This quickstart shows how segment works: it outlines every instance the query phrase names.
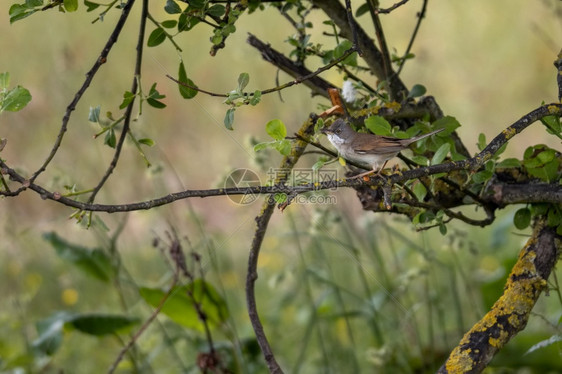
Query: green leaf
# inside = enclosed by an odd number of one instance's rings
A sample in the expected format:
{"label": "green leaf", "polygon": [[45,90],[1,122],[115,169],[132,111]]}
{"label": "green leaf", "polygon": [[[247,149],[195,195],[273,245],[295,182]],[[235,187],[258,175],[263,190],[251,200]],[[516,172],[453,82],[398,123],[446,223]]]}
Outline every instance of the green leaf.
{"label": "green leaf", "polygon": [[183,13],[179,16],[178,23],[178,32],[188,31],[192,29],[195,25],[197,25],[200,21],[197,17],[191,16],[187,13]]}
{"label": "green leaf", "polygon": [[445,130],[436,135],[439,137],[445,137],[451,134],[456,129],[461,126],[459,122],[457,121],[455,117],[450,116],[446,116],[437,120],[432,123],[432,128],[444,128]]}
{"label": "green leaf", "polygon": [[90,107],[89,111],[88,120],[88,121],[96,123],[100,122],[99,121],[100,115],[100,111],[101,107],[99,105],[96,107]]}
{"label": "green leaf", "polygon": [[446,157],[449,152],[450,148],[450,144],[448,143],[443,143],[438,149],[435,153],[431,161],[431,165],[436,165],[442,163],[442,162]]}
{"label": "green leaf", "polygon": [[105,144],[112,148],[115,148],[116,144],[116,137],[115,132],[113,128],[110,128],[106,133],[104,140],[104,144]]}
{"label": "green leaf", "polygon": [[266,125],[266,131],[272,138],[276,140],[280,140],[285,139],[285,138],[287,134],[286,128],[284,124],[281,120],[277,119],[274,119],[269,121]]}
{"label": "green leaf", "polygon": [[480,133],[478,138],[478,142],[477,144],[479,151],[482,151],[486,146],[487,145],[486,138],[485,134],[481,133]]}
{"label": "green leaf", "polygon": [[167,0],[166,4],[164,7],[164,9],[167,13],[172,14],[178,14],[182,12],[182,11],[179,5],[173,0]]}
{"label": "green leaf", "polygon": [[185,67],[183,61],[181,61],[179,67],[178,76],[178,80],[183,83],[194,88],[187,87],[183,85],[178,84],[179,91],[182,97],[186,99],[191,99],[196,96],[198,92],[195,88],[197,87],[192,80],[188,78]]}
{"label": "green leaf", "polygon": [[78,0],[64,0],[63,5],[64,3],[64,9],[69,12],[73,12],[77,10],[78,8]]}
{"label": "green leaf", "polygon": [[555,116],[547,116],[540,119],[541,123],[547,127],[547,132],[548,132],[555,135],[560,138],[562,138],[562,124],[559,117]]}
{"label": "green leaf", "polygon": [[547,217],[547,225],[550,227],[555,227],[559,226],[562,222],[562,219],[560,210],[554,205],[549,209]]}
{"label": "green leaf", "polygon": [[233,130],[234,115],[235,109],[236,108],[229,108],[226,113],[225,115],[224,122],[225,127],[229,130]]}
{"label": "green leaf", "polygon": [[552,149],[548,149],[546,150],[541,152],[536,156],[539,160],[541,163],[545,164],[551,161],[555,158],[555,151]]}
{"label": "green leaf", "polygon": [[561,340],[562,342],[562,335],[552,335],[551,337],[545,340],[543,340],[535,344],[527,350],[523,355],[527,355],[531,353],[540,349],[543,349],[551,345],[556,343],[556,350],[558,350],[558,344]]}
{"label": "green leaf", "polygon": [[[203,312],[207,318],[207,322],[210,328],[215,329],[228,319],[228,310],[225,301],[218,293],[210,283],[198,279],[191,283],[184,285],[174,287],[165,301],[162,307],[161,312],[178,324],[183,326],[200,332],[204,332],[204,327],[199,318],[199,314],[194,306],[194,302],[198,303]],[[150,305],[157,308],[168,293],[160,289],[144,287],[140,289],[140,296]],[[195,302],[187,293],[192,292]]]}
{"label": "green leaf", "polygon": [[147,45],[150,47],[154,47],[160,44],[165,40],[166,36],[164,29],[157,27],[156,29],[152,31],[148,38]]}
{"label": "green leaf", "polygon": [[0,92],[4,90],[7,90],[10,84],[10,76],[9,72],[4,72],[6,73],[0,73]]}
{"label": "green leaf", "polygon": [[415,84],[410,91],[408,95],[408,98],[412,98],[424,96],[423,95],[427,92],[426,87],[420,84]]}
{"label": "green leaf", "polygon": [[245,88],[249,82],[249,80],[250,78],[248,73],[241,73],[238,78],[238,87],[237,91],[240,92],[242,92]]}
{"label": "green leaf", "polygon": [[152,147],[155,143],[152,139],[148,138],[142,138],[138,140],[139,143]]}
{"label": "green leaf", "polygon": [[503,160],[496,165],[496,168],[514,168],[519,167],[521,166],[521,162],[518,159],[514,158],[508,158]]}
{"label": "green leaf", "polygon": [[207,0],[188,0],[189,5],[194,8],[197,9],[203,9],[205,5],[206,1]]}
{"label": "green leaf", "polygon": [[37,11],[39,9],[31,9],[26,6],[19,4],[14,4],[10,7],[9,11],[10,23],[11,24],[17,21],[25,18],[31,15]]}
{"label": "green leaf", "polygon": [[70,243],[66,241],[54,232],[53,232],[43,234],[43,238],[49,242],[54,248],[59,257],[73,264],[87,274],[103,282],[109,282],[113,277],[113,273],[114,273],[110,258],[101,249],[91,249],[78,245]]}
{"label": "green leaf", "polygon": [[531,205],[531,214],[534,215],[543,215],[547,213],[550,207],[550,204],[544,203],[536,203]]}
{"label": "green leaf", "polygon": [[211,16],[216,17],[221,17],[225,14],[226,10],[224,6],[219,4],[216,4],[212,6],[205,12]]}
{"label": "green leaf", "polygon": [[384,118],[378,115],[374,115],[367,118],[364,123],[367,128],[373,133],[377,135],[389,136],[392,135],[391,130],[391,126],[389,122]]}
{"label": "green leaf", "polygon": [[289,140],[285,139],[284,140],[276,141],[275,143],[275,147],[282,155],[287,156],[290,154],[291,148],[291,143]]}
{"label": "green leaf", "polygon": [[153,107],[158,109],[162,109],[166,107],[166,104],[162,102],[151,98],[147,98],[147,103]]}
{"label": "green leaf", "polygon": [[531,211],[527,208],[522,208],[518,210],[517,210],[514,216],[514,224],[517,229],[522,230],[528,227],[530,223],[531,219]]}
{"label": "green leaf", "polygon": [[446,235],[447,233],[447,228],[445,224],[441,221],[439,224],[439,230],[442,235]]}
{"label": "green leaf", "polygon": [[[123,109],[127,107],[134,99],[136,95],[129,91],[125,91],[125,92],[123,95],[123,100],[119,107],[121,109]],[[98,109],[98,113],[97,117],[99,120],[99,106]],[[95,121],[91,121],[93,122],[97,122],[97,120]],[[92,108],[89,109],[92,110]]]}
{"label": "green leaf", "polygon": [[32,98],[30,92],[26,89],[18,85],[18,86],[8,91],[7,94],[0,96],[0,113],[4,111],[10,111],[14,112],[22,109],[30,102]]}
{"label": "green leaf", "polygon": [[44,0],[26,0],[25,3],[28,8],[39,7],[39,6],[43,6],[44,2]]}
{"label": "green leaf", "polygon": [[[352,47],[352,43],[348,40],[343,40],[334,50],[334,59],[340,58],[341,57]],[[343,63],[352,66],[357,66],[357,53],[355,52],[348,56],[345,60],[344,58]]]}
{"label": "green leaf", "polygon": [[472,180],[476,183],[483,183],[487,181],[493,176],[493,172],[492,172],[488,170],[484,170],[476,173],[472,176]]}
{"label": "green leaf", "polygon": [[154,83],[151,87],[149,93],[149,94],[146,100],[148,104],[156,108],[161,109],[166,107],[166,104],[165,104],[157,99],[160,99],[165,98],[165,95],[161,94],[156,88],[157,83]]}
{"label": "green leaf", "polygon": [[281,204],[287,201],[287,198],[288,200],[287,194],[283,193],[277,193],[273,195],[273,198],[276,204]]}
{"label": "green leaf", "polygon": [[62,344],[63,338],[63,331],[65,323],[72,317],[72,314],[65,312],[56,312],[55,314],[45,319],[38,321],[35,325],[38,336],[32,343],[33,348],[36,349],[45,354],[51,356],[59,349]]}
{"label": "green leaf", "polygon": [[257,105],[261,100],[262,92],[258,90],[256,90],[250,99],[249,104],[253,106]]}
{"label": "green leaf", "polygon": [[257,152],[267,148],[272,148],[275,142],[262,142],[262,143],[255,144],[253,149],[255,153],[256,152]]}
{"label": "green leaf", "polygon": [[84,0],[84,4],[87,8],[87,12],[90,12],[96,9],[101,5],[87,0]]}
{"label": "green leaf", "polygon": [[355,16],[357,18],[368,12],[369,12],[370,8],[368,3],[364,3],[358,7],[356,11]]}
{"label": "green leaf", "polygon": [[321,169],[325,164],[326,164],[327,160],[323,158],[321,158],[313,164],[312,169],[314,171]]}
{"label": "green leaf", "polygon": [[411,157],[411,161],[421,166],[428,166],[429,164],[429,160],[427,157],[419,155],[414,155],[416,156]]}
{"label": "green leaf", "polygon": [[422,183],[418,181],[413,187],[412,190],[418,201],[424,201],[425,196],[427,195],[427,191],[426,187]]}
{"label": "green leaf", "polygon": [[100,336],[119,333],[117,332],[124,332],[134,325],[139,323],[139,319],[132,317],[119,315],[99,314],[78,314],[80,315],[75,315],[67,321],[66,325],[70,326],[83,333],[96,336]]}
{"label": "green leaf", "polygon": [[175,20],[166,20],[161,23],[161,26],[165,28],[172,28],[176,27],[176,26],[178,22]]}

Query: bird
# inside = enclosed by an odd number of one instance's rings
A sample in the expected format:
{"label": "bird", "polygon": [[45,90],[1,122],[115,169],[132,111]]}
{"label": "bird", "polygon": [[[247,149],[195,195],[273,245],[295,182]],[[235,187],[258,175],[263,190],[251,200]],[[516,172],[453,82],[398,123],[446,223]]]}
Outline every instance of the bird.
{"label": "bird", "polygon": [[325,134],[343,158],[352,161],[370,165],[373,169],[357,175],[351,178],[358,178],[366,176],[372,173],[379,175],[388,161],[398,155],[402,150],[406,149],[412,144],[421,139],[431,136],[444,130],[443,128],[424,134],[405,139],[377,135],[366,133],[359,133],[353,130],[349,124],[341,118],[336,120],[329,126],[320,130]]}

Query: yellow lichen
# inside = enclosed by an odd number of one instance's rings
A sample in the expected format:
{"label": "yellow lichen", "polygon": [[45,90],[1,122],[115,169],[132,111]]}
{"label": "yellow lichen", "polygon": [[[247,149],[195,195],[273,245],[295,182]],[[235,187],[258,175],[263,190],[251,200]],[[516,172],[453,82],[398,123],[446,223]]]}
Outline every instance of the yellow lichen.
{"label": "yellow lichen", "polygon": [[[514,333],[524,328],[531,310],[540,294],[547,286],[546,280],[539,275],[535,266],[536,252],[531,249],[536,243],[536,232],[521,251],[517,262],[508,278],[503,294],[495,303],[490,311],[467,332],[461,340],[458,346],[454,349],[446,363],[446,369],[451,373],[458,373],[470,371],[475,366],[475,361],[480,359],[477,351],[471,351],[470,346],[475,343],[474,338],[479,337],[483,334],[488,335],[488,344],[491,349],[491,355],[506,344]],[[538,224],[534,230],[540,230],[542,225]],[[470,357],[469,352],[473,352],[474,359]]]}
{"label": "yellow lichen", "polygon": [[560,108],[557,106],[553,105],[549,105],[547,108],[550,114],[556,114],[560,113]]}
{"label": "yellow lichen", "polygon": [[515,134],[516,136],[516,132],[515,128],[509,127],[503,130],[503,134],[505,135],[506,140],[508,140],[514,136]]}
{"label": "yellow lichen", "polygon": [[470,357],[471,349],[463,350],[458,347],[453,350],[450,356],[445,365],[447,372],[451,374],[460,373],[464,373],[473,369],[474,363],[473,359]]}

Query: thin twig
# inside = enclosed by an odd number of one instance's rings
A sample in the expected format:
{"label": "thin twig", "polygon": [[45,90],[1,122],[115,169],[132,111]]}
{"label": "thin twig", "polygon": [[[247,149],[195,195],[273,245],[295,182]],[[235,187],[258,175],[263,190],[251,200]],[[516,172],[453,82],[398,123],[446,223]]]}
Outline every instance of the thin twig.
{"label": "thin twig", "polygon": [[[305,75],[299,76],[293,80],[286,83],[273,88],[265,89],[260,91],[261,95],[265,95],[270,93],[277,92],[297,84],[299,84],[314,78],[323,72],[327,70],[338,64],[344,60],[352,54],[356,52],[354,48],[350,48],[339,57],[328,64],[321,67],[316,70]],[[215,93],[192,86],[178,80],[167,74],[166,73],[166,77],[178,84],[197,91],[211,96],[222,97],[228,97],[229,95],[225,94]],[[252,91],[248,93],[243,93],[243,97],[251,97],[255,95]]]}
{"label": "thin twig", "polygon": [[[368,0],[368,3],[372,20],[379,46],[382,56],[383,67],[384,71],[384,75],[383,80],[387,82],[392,70],[390,55],[384,34],[383,28],[377,13],[375,12],[376,8],[375,1],[373,0]],[[397,99],[401,100],[402,98],[392,97],[396,100]],[[389,90],[391,95],[395,93]]]}
{"label": "thin twig", "polygon": [[107,60],[108,55],[119,36],[125,24],[135,0],[129,0],[122,9],[121,15],[113,31],[93,66],[86,74],[86,78],[82,85],[75,95],[72,101],[67,107],[62,120],[62,124],[54,144],[47,158],[38,170],[33,173],[32,177],[29,178],[30,182],[34,182],[39,175],[46,170],[47,167],[54,157],[61,145],[64,135],[66,132],[71,114],[75,109],[78,103],[87,89],[90,85],[95,75],[99,69]]}
{"label": "thin twig", "polygon": [[135,343],[146,329],[153,321],[160,312],[166,302],[173,292],[178,279],[177,275],[173,277],[173,281],[168,290],[162,299],[161,299],[159,304],[149,317],[143,324],[141,327],[133,336],[129,341],[126,346],[123,347],[119,353],[116,359],[108,370],[108,374],[112,374],[114,372],[128,350],[132,348]]}
{"label": "thin twig", "polygon": [[345,0],[347,17],[350,29],[351,29],[352,35],[353,48],[361,57],[362,53],[360,46],[357,28],[357,24],[354,19],[351,7],[351,0]]}
{"label": "thin twig", "polygon": [[117,166],[125,139],[129,131],[132,112],[141,75],[144,39],[146,27],[146,21],[148,17],[148,0],[143,0],[138,39],[136,48],[137,52],[136,57],[134,73],[131,90],[133,97],[131,101],[126,108],[124,117],[123,128],[119,139],[115,148],[114,156],[104,175],[94,189],[88,200],[89,204],[93,202],[97,194],[109,178],[116,166]]}
{"label": "thin twig", "polygon": [[425,16],[427,5],[428,0],[423,0],[423,3],[421,11],[417,14],[418,20],[415,27],[411,37],[409,43],[403,56],[404,56],[402,62],[399,67],[395,74],[397,76],[399,76],[404,66],[406,61],[404,58],[409,55],[409,54],[411,50],[415,39],[418,33],[421,23]]}
{"label": "thin twig", "polygon": [[[5,175],[9,175],[10,179],[22,185],[18,190],[10,192],[6,191],[0,191],[0,196],[13,197],[28,189],[33,190],[43,198],[85,211],[100,211],[109,213],[145,210],[164,205],[186,198],[252,194],[291,193],[295,191],[302,193],[316,190],[331,189],[335,187],[356,187],[364,185],[363,181],[356,179],[338,181],[336,185],[331,181],[314,184],[294,186],[279,185],[238,188],[223,188],[199,190],[186,190],[151,200],[127,204],[100,204],[86,203],[70,199],[57,192],[50,191],[24,177],[0,159],[0,172]],[[540,107],[530,112],[500,133],[478,154],[471,158],[459,161],[451,161],[446,163],[413,169],[391,175],[387,177],[394,184],[399,183],[432,175],[461,170],[477,170],[514,136],[536,121],[546,116],[553,115],[562,116],[562,104],[552,103]],[[547,183],[527,186],[527,188],[536,188],[541,187],[546,194],[532,194],[527,190],[529,197],[528,202],[547,202],[558,203],[562,202],[562,192],[557,185]],[[494,203],[499,205],[503,204],[520,203],[519,197],[526,192],[521,190],[517,195],[517,199],[512,202],[505,196],[501,201],[492,196]],[[380,178],[370,179],[368,184],[374,186],[381,186],[385,182]]]}
{"label": "thin twig", "polygon": [[375,10],[375,14],[387,14],[391,12],[395,9],[403,5],[409,1],[410,0],[402,0],[394,4],[391,7],[387,8],[376,8]]}
{"label": "thin twig", "polygon": [[[249,317],[257,339],[270,372],[278,374],[283,372],[276,360],[270,345],[266,336],[258,314],[255,296],[255,283],[258,277],[257,266],[260,251],[267,228],[269,222],[275,208],[273,195],[269,195],[263,204],[262,211],[256,218],[257,225],[250,249],[246,282],[246,297]],[[299,140],[293,144],[290,156],[286,156],[281,163],[281,169],[288,170],[292,169],[306,148],[307,143]],[[299,132],[300,136],[310,136],[314,130],[315,119],[310,119],[301,128]],[[280,173],[275,182],[277,184],[284,184],[288,176],[288,173]]]}

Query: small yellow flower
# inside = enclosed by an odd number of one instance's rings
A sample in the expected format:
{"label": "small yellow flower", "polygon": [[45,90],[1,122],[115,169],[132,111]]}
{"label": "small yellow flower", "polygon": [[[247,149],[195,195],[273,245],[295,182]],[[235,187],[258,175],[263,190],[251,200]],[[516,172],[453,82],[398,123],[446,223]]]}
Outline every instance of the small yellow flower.
{"label": "small yellow flower", "polygon": [[75,289],[71,288],[66,288],[68,289],[64,289],[61,295],[62,302],[66,305],[70,306],[76,304],[78,300],[78,293]]}

